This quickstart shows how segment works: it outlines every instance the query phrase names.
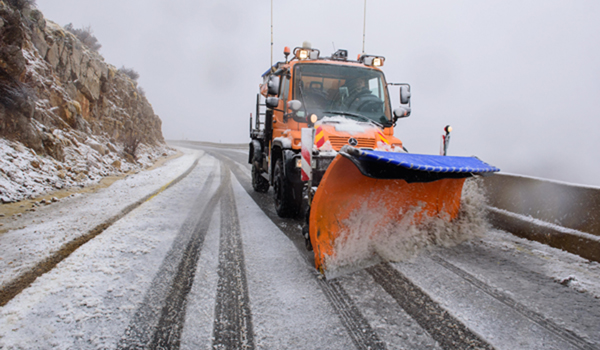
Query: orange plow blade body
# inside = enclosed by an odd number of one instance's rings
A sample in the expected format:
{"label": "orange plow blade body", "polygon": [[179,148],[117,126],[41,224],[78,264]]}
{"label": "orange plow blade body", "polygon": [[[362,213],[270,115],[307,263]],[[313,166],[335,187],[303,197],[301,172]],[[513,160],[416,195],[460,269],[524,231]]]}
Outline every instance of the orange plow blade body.
{"label": "orange plow blade body", "polygon": [[[381,230],[403,220],[408,220],[410,225],[418,225],[427,218],[438,217],[450,221],[459,214],[462,189],[466,177],[472,176],[474,172],[451,173],[435,175],[433,172],[408,170],[378,161],[359,159],[356,149],[343,149],[329,166],[316,191],[311,205],[309,223],[309,235],[314,250],[316,268],[329,278],[376,263],[380,260],[375,255],[371,260],[359,262],[354,260],[351,244],[356,244],[357,234],[363,242],[376,239]],[[436,160],[440,156],[424,156]],[[351,251],[342,253],[339,251],[347,248]],[[499,171],[491,166],[489,171]]]}

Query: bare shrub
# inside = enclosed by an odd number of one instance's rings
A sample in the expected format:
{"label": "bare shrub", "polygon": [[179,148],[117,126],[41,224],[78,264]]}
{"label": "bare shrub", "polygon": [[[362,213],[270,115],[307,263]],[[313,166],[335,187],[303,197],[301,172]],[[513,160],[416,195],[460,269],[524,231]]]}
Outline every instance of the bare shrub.
{"label": "bare shrub", "polygon": [[136,155],[140,141],[141,141],[139,137],[132,132],[125,137],[124,142],[124,148],[123,150],[126,155],[130,155],[133,159],[135,161],[136,159]]}
{"label": "bare shrub", "polygon": [[19,10],[24,10],[22,9],[36,7],[36,0],[7,0],[8,4],[15,8]]}
{"label": "bare shrub", "polygon": [[93,34],[91,27],[89,26],[79,29],[73,27],[72,23],[68,23],[64,28],[68,31],[75,35],[87,48],[93,51],[98,52],[102,45],[98,43],[98,40]]}
{"label": "bare shrub", "polygon": [[118,71],[128,76],[132,80],[137,82],[137,80],[139,77],[139,73],[135,71],[135,70],[131,68],[127,68],[123,66],[124,67],[119,68]]}
{"label": "bare shrub", "polygon": [[146,94],[144,89],[140,86],[138,86],[137,89],[139,95],[143,97],[146,97]]}

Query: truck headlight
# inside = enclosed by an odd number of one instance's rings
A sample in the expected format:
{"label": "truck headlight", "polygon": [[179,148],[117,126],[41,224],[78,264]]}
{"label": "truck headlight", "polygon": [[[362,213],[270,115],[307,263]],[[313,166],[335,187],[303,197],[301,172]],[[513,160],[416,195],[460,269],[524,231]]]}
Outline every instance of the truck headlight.
{"label": "truck headlight", "polygon": [[297,54],[297,56],[299,60],[303,60],[307,59],[309,55],[308,50],[299,50]]}

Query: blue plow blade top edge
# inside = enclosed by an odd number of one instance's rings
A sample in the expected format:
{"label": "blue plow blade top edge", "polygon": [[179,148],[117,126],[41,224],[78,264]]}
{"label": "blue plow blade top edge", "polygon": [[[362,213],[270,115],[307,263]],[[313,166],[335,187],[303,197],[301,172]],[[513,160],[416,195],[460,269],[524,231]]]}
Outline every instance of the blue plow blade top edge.
{"label": "blue plow blade top edge", "polygon": [[359,149],[355,149],[354,155],[361,161],[370,161],[393,164],[399,166],[409,169],[439,173],[488,173],[501,171],[500,169],[484,162],[475,157],[451,156],[445,156],[405,153],[391,152]]}

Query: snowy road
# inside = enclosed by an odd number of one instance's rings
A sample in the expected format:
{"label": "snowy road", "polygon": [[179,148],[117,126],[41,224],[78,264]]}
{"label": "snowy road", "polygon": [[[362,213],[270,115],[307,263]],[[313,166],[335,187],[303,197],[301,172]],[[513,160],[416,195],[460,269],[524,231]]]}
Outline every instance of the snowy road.
{"label": "snowy road", "polygon": [[[171,161],[151,175],[143,174],[93,194],[62,201],[45,210],[22,217],[13,230],[0,235],[0,248],[3,252],[3,286],[36,264],[36,257],[50,254],[79,232],[86,232],[136,202],[137,206],[40,277],[0,309],[0,349],[132,349],[136,348],[232,349],[600,349],[600,264],[496,230],[456,246],[431,248],[406,262],[381,264],[331,281],[323,280],[315,270],[311,254],[305,250],[299,221],[277,218],[270,194],[253,193],[245,150],[209,147],[205,144],[189,144],[185,156]],[[165,186],[188,169],[190,173],[169,187]],[[39,243],[46,236],[56,244]],[[89,208],[82,220],[82,207]],[[22,255],[20,247],[31,252]]]}

